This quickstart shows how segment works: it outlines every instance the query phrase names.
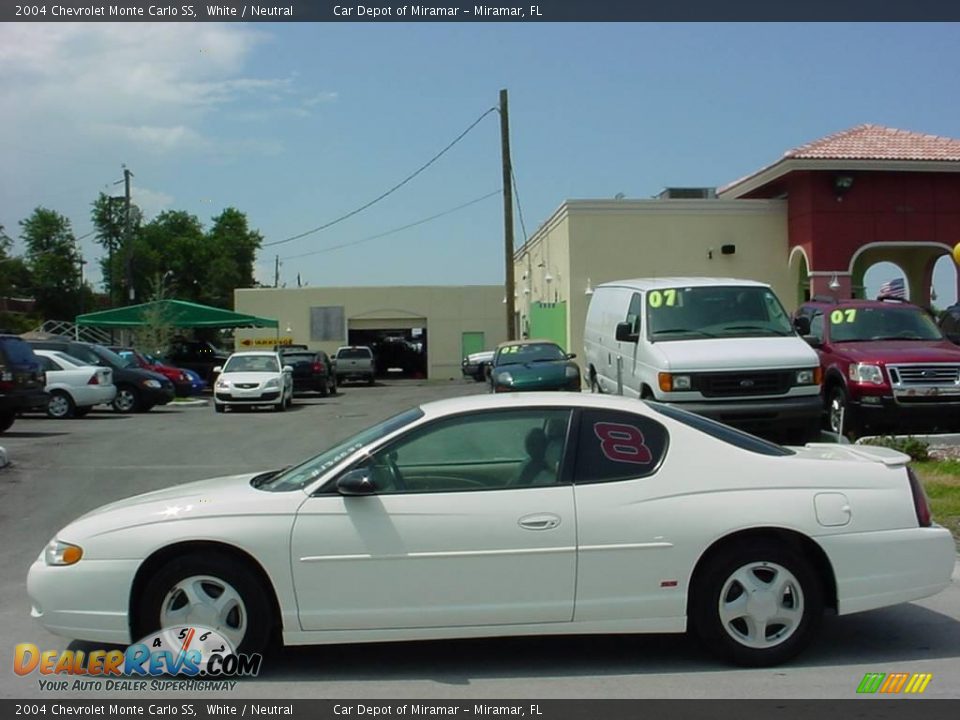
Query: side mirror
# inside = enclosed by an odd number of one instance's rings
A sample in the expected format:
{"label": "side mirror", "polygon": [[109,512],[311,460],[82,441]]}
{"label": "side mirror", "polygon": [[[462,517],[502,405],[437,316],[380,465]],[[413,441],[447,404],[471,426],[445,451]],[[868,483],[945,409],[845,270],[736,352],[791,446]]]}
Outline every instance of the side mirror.
{"label": "side mirror", "polygon": [[809,335],[803,335],[802,338],[809,346],[815,349],[819,349],[824,345],[821,339],[815,336]]}
{"label": "side mirror", "polygon": [[222,372],[222,366],[215,366],[213,369],[213,373],[218,374]]}
{"label": "side mirror", "polygon": [[567,353],[566,355],[566,359],[571,360],[576,358],[577,357],[576,353]]}
{"label": "side mirror", "polygon": [[336,484],[336,488],[339,493],[344,496],[358,496],[375,494],[376,488],[374,484],[370,478],[369,471],[364,468],[353,470],[345,474],[338,479]]}
{"label": "side mirror", "polygon": [[794,318],[793,323],[794,327],[799,335],[803,336],[807,336],[810,334],[811,326],[810,318],[806,316],[798,316]]}
{"label": "side mirror", "polygon": [[284,365],[282,369],[283,373],[291,373],[295,370],[292,366],[288,365]]}
{"label": "side mirror", "polygon": [[615,337],[618,342],[637,342],[639,334],[633,333],[633,328],[631,323],[627,322],[621,322],[617,324]]}

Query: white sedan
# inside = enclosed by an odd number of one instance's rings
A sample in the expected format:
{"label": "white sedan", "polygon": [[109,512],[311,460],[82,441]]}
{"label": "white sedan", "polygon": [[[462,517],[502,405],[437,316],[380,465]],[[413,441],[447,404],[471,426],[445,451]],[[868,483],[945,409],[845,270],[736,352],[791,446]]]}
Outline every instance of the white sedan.
{"label": "white sedan", "polygon": [[948,587],[956,556],[950,532],[932,523],[925,496],[902,454],[883,448],[837,445],[783,448],[687,412],[654,403],[595,395],[525,393],[461,398],[425,404],[382,422],[289,469],[227,477],[176,486],[101,507],[60,530],[28,573],[34,616],[51,632],[88,641],[127,643],[162,628],[190,622],[215,629],[243,652],[257,651],[277,632],[287,645],[565,633],[695,632],[709,648],[736,664],[769,665],[788,660],[810,641],[824,611],[844,615],[927,597]]}
{"label": "white sedan", "polygon": [[293,403],[293,366],[284,365],[280,354],[276,352],[243,351],[233,353],[222,367],[215,368],[214,373],[219,375],[214,386],[214,405],[216,412],[223,413],[228,407],[269,405],[278,411],[283,411]]}
{"label": "white sedan", "polygon": [[100,366],[92,366],[77,358],[59,351],[35,349],[34,352],[40,360],[41,365],[46,374],[46,390],[50,395],[47,410],[48,416],[54,418],[84,417],[95,405],[112,403],[115,397],[117,390],[113,382],[112,369]]}

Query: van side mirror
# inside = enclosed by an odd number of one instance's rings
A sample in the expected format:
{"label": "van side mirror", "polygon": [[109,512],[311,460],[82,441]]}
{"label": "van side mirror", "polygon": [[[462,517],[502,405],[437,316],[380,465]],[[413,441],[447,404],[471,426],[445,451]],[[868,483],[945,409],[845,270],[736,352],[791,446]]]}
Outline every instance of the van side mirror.
{"label": "van side mirror", "polygon": [[819,349],[824,345],[821,339],[815,336],[809,335],[803,335],[802,338],[809,346],[815,349]]}
{"label": "van side mirror", "polygon": [[615,337],[618,342],[637,342],[639,335],[633,332],[633,328],[632,323],[626,322],[621,322],[617,324]]}
{"label": "van side mirror", "polygon": [[798,316],[794,318],[793,325],[799,335],[803,336],[807,336],[810,334],[811,326],[810,318],[806,316]]}

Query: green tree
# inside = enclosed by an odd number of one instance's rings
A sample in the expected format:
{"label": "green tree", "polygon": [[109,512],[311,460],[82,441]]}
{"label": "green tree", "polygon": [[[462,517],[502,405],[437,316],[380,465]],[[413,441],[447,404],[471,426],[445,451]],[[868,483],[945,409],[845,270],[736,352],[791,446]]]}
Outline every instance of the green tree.
{"label": "green tree", "polygon": [[36,300],[37,311],[46,319],[71,319],[75,316],[79,298],[80,253],[69,220],[55,211],[38,206],[28,219],[20,221],[22,239],[26,246],[25,260],[34,286],[32,295]]}
{"label": "green tree", "polygon": [[210,258],[210,270],[207,281],[203,288],[203,296],[208,304],[233,309],[233,291],[238,288],[249,288],[255,286],[254,267],[257,252],[263,240],[261,233],[250,229],[246,215],[235,208],[227,208],[219,215],[213,218],[213,225],[207,234],[207,248]]}
{"label": "green tree", "polygon": [[[142,225],[142,213],[136,205],[130,205],[129,231],[127,228],[126,205],[123,197],[111,197],[101,192],[98,197],[92,204],[91,219],[95,228],[96,241],[107,251],[100,261],[103,284],[112,303],[124,304],[129,297],[129,291],[125,289],[126,281],[126,267],[128,244],[133,250],[132,264],[135,270],[137,261],[137,252]],[[137,298],[142,297],[141,293],[136,293]]]}

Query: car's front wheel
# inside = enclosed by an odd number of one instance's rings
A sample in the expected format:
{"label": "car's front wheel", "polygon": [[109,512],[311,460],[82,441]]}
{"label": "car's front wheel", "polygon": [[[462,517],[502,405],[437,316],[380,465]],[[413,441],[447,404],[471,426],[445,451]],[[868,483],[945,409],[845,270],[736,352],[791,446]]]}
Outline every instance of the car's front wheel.
{"label": "car's front wheel", "polygon": [[162,628],[192,625],[213,629],[230,641],[234,651],[248,653],[262,652],[269,643],[273,629],[273,613],[267,592],[257,575],[232,556],[214,550],[201,556],[189,555],[173,560],[156,572],[147,584],[141,597],[136,618],[135,629],[138,639]]}
{"label": "car's front wheel", "polygon": [[771,666],[787,661],[802,651],[814,636],[823,613],[823,592],[820,580],[808,559],[780,545],[768,542],[732,546],[711,557],[694,579],[690,610],[692,630],[711,651],[739,665],[752,666]]}
{"label": "car's front wheel", "polygon": [[124,385],[118,387],[116,396],[112,403],[113,410],[119,413],[127,413],[134,412],[140,404],[139,395],[136,389],[130,386]]}
{"label": "car's front wheel", "polygon": [[215,402],[214,404],[215,412],[218,413],[224,413],[226,408],[226,406]]}
{"label": "car's front wheel", "polygon": [[12,410],[5,410],[0,413],[0,433],[5,432],[15,423],[16,413]]}

